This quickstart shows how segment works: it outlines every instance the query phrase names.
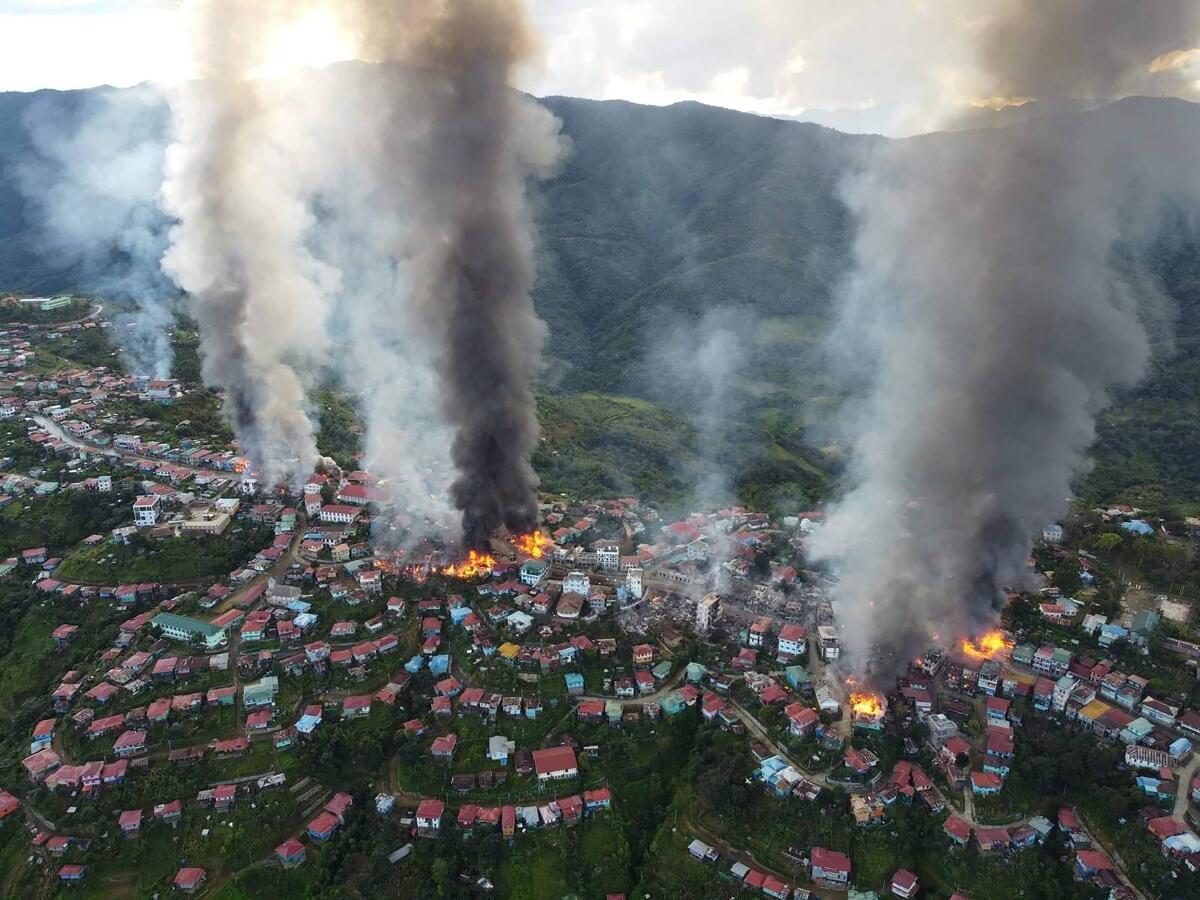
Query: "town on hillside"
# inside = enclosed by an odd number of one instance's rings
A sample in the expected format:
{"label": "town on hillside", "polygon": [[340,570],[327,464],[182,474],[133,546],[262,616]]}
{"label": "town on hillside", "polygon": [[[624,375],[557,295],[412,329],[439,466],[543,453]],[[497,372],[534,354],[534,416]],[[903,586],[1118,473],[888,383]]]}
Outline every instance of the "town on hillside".
{"label": "town on hillside", "polygon": [[0,615],[5,623],[0,688],[4,716],[0,800],[1,895],[300,897],[336,882],[352,895],[387,890],[398,896],[656,897],[1010,897],[1012,883],[1055,885],[1048,897],[1200,897],[1200,646],[1193,609],[1196,572],[1160,561],[1195,554],[1200,519],[1169,520],[1125,505],[1083,510],[1046,529],[1028,565],[1037,590],[1011,596],[996,629],[981,635],[943,635],[892,684],[850,683],[832,574],[808,564],[806,546],[825,518],[821,509],[766,512],[740,506],[672,513],[648,498],[541,495],[535,535],[497,535],[489,551],[466,559],[408,522],[401,538],[390,532],[404,517],[372,472],[329,464],[292,490],[264,485],[213,413],[211,393],[193,381],[129,376],[108,347],[109,322],[83,307],[73,319],[0,326]]}

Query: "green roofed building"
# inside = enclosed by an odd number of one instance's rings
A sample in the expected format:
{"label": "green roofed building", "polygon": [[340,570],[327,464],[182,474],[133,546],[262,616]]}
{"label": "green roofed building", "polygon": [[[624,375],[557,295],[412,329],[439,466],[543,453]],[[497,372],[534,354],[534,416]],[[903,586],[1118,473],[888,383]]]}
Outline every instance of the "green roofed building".
{"label": "green roofed building", "polygon": [[228,628],[219,626],[197,619],[172,613],[160,613],[151,620],[151,624],[161,630],[164,636],[177,640],[190,642],[195,641],[202,643],[206,648],[211,649],[219,646],[225,642]]}
{"label": "green roofed building", "polygon": [[275,697],[279,687],[278,677],[274,676],[265,676],[256,682],[244,685],[243,690],[243,705],[248,708],[257,708],[274,705]]}

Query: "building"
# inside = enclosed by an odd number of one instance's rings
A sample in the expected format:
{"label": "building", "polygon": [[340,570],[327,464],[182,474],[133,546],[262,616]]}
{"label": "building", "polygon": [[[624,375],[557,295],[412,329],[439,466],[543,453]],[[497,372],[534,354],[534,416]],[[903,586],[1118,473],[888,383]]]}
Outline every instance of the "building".
{"label": "building", "polygon": [[178,870],[174,880],[174,886],[184,893],[195,893],[203,886],[206,878],[206,872],[203,868],[195,867],[183,867]]}
{"label": "building", "polygon": [[626,572],[626,581],[625,585],[629,596],[635,600],[640,600],[644,592],[643,577],[643,569],[639,567],[631,567]]}
{"label": "building", "polygon": [[445,810],[445,805],[443,801],[436,799],[422,799],[418,805],[415,818],[419,837],[436,837],[440,829],[441,820]]}
{"label": "building", "polygon": [[136,526],[141,528],[152,527],[158,523],[160,511],[160,498],[156,495],[136,497],[133,506],[134,521]]}
{"label": "building", "polygon": [[521,582],[531,587],[537,587],[545,577],[549,567],[546,561],[531,559],[523,563],[520,569],[519,576]]}
{"label": "building", "polygon": [[361,512],[359,507],[342,504],[326,504],[321,507],[319,516],[321,523],[352,524]]}
{"label": "building", "polygon": [[306,857],[306,851],[304,845],[295,838],[289,838],[275,848],[275,854],[285,869],[295,868],[304,862]]}
{"label": "building", "polygon": [[578,571],[572,571],[563,579],[562,586],[563,593],[573,593],[578,594],[586,598],[591,590],[591,585],[590,580],[585,573]]}
{"label": "building", "polygon": [[176,640],[201,643],[208,649],[213,649],[225,643],[227,636],[227,626],[223,627],[196,619],[171,613],[158,613],[151,621],[151,625],[161,630],[163,636]]}
{"label": "building", "polygon": [[596,543],[595,550],[598,568],[610,570],[618,570],[620,562],[620,546],[618,542],[613,540],[601,540]]}
{"label": "building", "polygon": [[539,782],[575,778],[578,774],[578,767],[574,750],[568,746],[564,746],[546,749],[536,750],[532,753],[535,772]]}
{"label": "building", "polygon": [[851,872],[851,863],[849,857],[845,854],[814,845],[811,851],[811,879],[815,882],[836,888],[843,888],[847,886]]}
{"label": "building", "polygon": [[818,630],[818,649],[823,660],[830,661],[837,660],[840,655],[840,645],[836,629],[829,625],[819,625]]}
{"label": "building", "polygon": [[803,626],[792,623],[783,625],[778,637],[778,656],[800,657],[806,655],[807,645],[807,631]]}
{"label": "building", "polygon": [[719,596],[714,592],[710,592],[697,603],[695,631],[702,634],[707,633],[719,619],[721,612]]}
{"label": "building", "polygon": [[916,896],[920,888],[917,876],[909,870],[901,869],[895,872],[892,878],[890,888],[893,895],[902,898],[912,898]]}

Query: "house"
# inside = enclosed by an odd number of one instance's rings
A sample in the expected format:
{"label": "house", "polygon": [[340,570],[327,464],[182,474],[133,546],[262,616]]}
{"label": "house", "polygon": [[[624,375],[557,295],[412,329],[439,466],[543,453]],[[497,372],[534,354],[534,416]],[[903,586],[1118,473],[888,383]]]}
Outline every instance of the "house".
{"label": "house", "polygon": [[895,872],[892,878],[890,888],[893,895],[903,898],[914,898],[919,890],[919,882],[917,876],[909,870],[901,869]]}
{"label": "house", "polygon": [[439,833],[441,820],[445,810],[445,805],[443,801],[436,799],[422,799],[418,805],[415,818],[419,837],[435,837]]}
{"label": "house", "polygon": [[539,782],[572,778],[578,776],[578,766],[574,750],[568,746],[563,746],[533,751],[534,768]]}
{"label": "house", "polygon": [[116,739],[113,746],[113,752],[119,757],[129,757],[145,751],[146,747],[147,732],[143,730],[127,730]]}
{"label": "house", "polygon": [[789,734],[798,737],[803,737],[813,734],[820,720],[815,710],[797,701],[785,707],[784,711],[789,721]]}
{"label": "house", "polygon": [[1082,880],[1091,880],[1102,872],[1111,872],[1115,869],[1112,862],[1104,852],[1090,850],[1081,850],[1076,853],[1075,864],[1075,875]]}
{"label": "house", "polygon": [[452,759],[457,745],[457,736],[451,733],[437,737],[432,743],[430,751],[434,758],[445,761]]}
{"label": "house", "polygon": [[811,880],[820,884],[836,888],[844,888],[848,883],[851,871],[851,863],[849,857],[845,854],[818,846],[814,846],[811,850]]}
{"label": "house", "polygon": [[970,839],[972,834],[972,829],[968,822],[961,818],[955,815],[950,815],[943,824],[943,830],[952,841],[960,846],[966,846]]}
{"label": "house", "polygon": [[174,886],[185,893],[194,893],[202,887],[206,878],[206,872],[203,868],[195,867],[183,867],[178,870],[174,880]]}
{"label": "house", "polygon": [[157,524],[161,510],[159,495],[138,496],[134,501],[133,508],[134,522],[137,527],[144,528],[152,527]]}
{"label": "house", "polygon": [[971,771],[970,777],[972,792],[977,795],[990,795],[999,793],[1003,786],[1002,778],[993,773],[987,772]]}
{"label": "house", "polygon": [[807,643],[807,630],[802,626],[792,623],[788,623],[783,626],[779,634],[777,644],[777,652],[780,657],[800,657],[806,655]]}
{"label": "house", "polygon": [[236,785],[232,784],[220,784],[212,790],[212,799],[215,810],[222,811],[226,811],[232,808],[235,802],[237,789]]}
{"label": "house", "polygon": [[127,838],[135,837],[140,831],[142,816],[142,810],[140,809],[122,811],[118,817],[118,821],[119,827],[123,835]]}
{"label": "house", "polygon": [[341,824],[340,818],[329,811],[322,811],[318,816],[308,823],[306,830],[311,839],[318,842],[329,840]]}
{"label": "house", "polygon": [[975,830],[975,837],[981,851],[985,853],[994,853],[1008,850],[1010,843],[1010,836],[1007,829],[1000,827],[996,828],[979,826]]}
{"label": "house", "polygon": [[488,746],[487,757],[490,760],[501,764],[507,766],[510,754],[515,751],[515,742],[502,736],[497,735],[490,737]]}
{"label": "house", "polygon": [[304,845],[295,838],[289,838],[275,848],[275,854],[285,869],[295,868],[304,862],[306,857],[306,851]]}
{"label": "house", "polygon": [[342,706],[342,717],[348,719],[369,717],[373,698],[371,695],[351,695],[344,698]]}
{"label": "house", "polygon": [[61,867],[58,873],[58,877],[61,881],[68,882],[74,882],[83,880],[85,870],[84,866],[77,864],[69,864]]}

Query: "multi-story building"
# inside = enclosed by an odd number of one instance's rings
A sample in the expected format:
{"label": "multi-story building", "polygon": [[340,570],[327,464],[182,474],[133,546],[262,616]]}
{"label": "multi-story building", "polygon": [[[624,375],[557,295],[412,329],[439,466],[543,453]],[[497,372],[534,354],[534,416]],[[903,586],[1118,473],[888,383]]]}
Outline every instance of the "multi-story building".
{"label": "multi-story building", "polygon": [[591,590],[590,580],[585,573],[578,571],[571,571],[564,579],[562,583],[562,589],[563,593],[574,593],[579,594],[586,598]]}
{"label": "multi-story building", "polygon": [[603,540],[596,543],[595,549],[597,565],[600,569],[618,570],[620,562],[620,546],[617,541],[609,540]]}
{"label": "multi-story building", "polygon": [[714,592],[710,592],[703,597],[697,605],[696,618],[696,631],[700,633],[707,633],[720,617],[720,597]]}
{"label": "multi-story building", "polygon": [[133,505],[134,523],[139,527],[152,527],[158,523],[160,508],[160,498],[156,495],[141,496],[136,499]]}
{"label": "multi-story building", "polygon": [[626,588],[630,596],[634,599],[641,599],[644,590],[643,581],[643,569],[639,567],[632,567],[626,570]]}
{"label": "multi-story building", "polygon": [[836,628],[830,625],[819,625],[818,630],[818,646],[821,657],[827,661],[837,660],[840,655],[840,644]]}

